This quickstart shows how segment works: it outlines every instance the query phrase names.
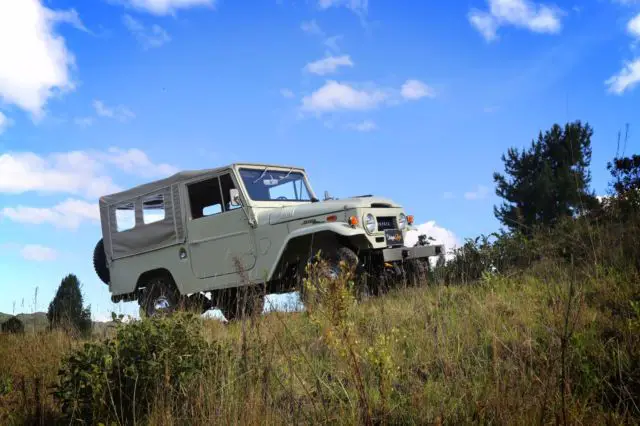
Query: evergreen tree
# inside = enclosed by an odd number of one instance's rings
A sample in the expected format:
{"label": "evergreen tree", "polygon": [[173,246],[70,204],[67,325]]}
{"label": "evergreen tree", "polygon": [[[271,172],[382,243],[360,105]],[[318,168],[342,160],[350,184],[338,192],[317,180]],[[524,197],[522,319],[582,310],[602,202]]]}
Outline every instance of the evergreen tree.
{"label": "evergreen tree", "polygon": [[611,185],[615,199],[615,204],[624,217],[629,217],[637,213],[640,209],[640,155],[633,155],[630,157],[616,158],[606,166],[614,178]]}
{"label": "evergreen tree", "polygon": [[494,181],[497,185],[496,194],[505,200],[500,207],[494,207],[495,216],[506,226],[512,230],[528,233],[537,225],[552,226],[563,217],[572,217],[588,211],[599,204],[589,188],[590,181],[591,139],[594,130],[588,125],[578,121],[566,124],[564,128],[556,124],[548,131],[539,134],[537,141],[532,141],[530,149],[521,151],[511,147],[506,154],[502,156],[507,177],[499,173],[494,173]]}
{"label": "evergreen tree", "polygon": [[78,278],[74,274],[69,274],[62,280],[55,296],[48,308],[47,317],[51,328],[63,328],[69,330],[75,330],[85,334],[90,331],[92,325],[90,307],[83,308],[83,299]]}

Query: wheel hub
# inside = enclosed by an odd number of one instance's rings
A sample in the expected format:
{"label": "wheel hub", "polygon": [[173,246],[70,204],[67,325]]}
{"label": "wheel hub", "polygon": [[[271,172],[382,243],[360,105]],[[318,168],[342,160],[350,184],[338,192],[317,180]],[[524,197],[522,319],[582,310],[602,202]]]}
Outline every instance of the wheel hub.
{"label": "wheel hub", "polygon": [[155,311],[159,311],[160,312],[168,310],[171,306],[169,300],[164,296],[159,296],[159,297],[155,299],[153,306]]}

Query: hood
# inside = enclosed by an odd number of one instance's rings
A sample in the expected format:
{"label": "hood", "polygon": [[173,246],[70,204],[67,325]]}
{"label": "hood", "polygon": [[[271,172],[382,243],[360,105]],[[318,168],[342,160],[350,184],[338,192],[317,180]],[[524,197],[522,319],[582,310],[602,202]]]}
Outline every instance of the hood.
{"label": "hood", "polygon": [[269,223],[273,224],[302,219],[315,216],[356,208],[401,208],[401,206],[391,200],[385,198],[370,196],[354,197],[345,199],[321,201],[313,203],[307,203],[296,205],[289,205],[278,208],[273,208],[268,211],[269,219]]}

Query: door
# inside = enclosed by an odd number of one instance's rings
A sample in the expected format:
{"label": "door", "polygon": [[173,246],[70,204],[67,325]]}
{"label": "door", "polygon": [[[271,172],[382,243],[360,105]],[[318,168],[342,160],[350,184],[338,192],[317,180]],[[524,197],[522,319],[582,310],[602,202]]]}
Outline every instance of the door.
{"label": "door", "polygon": [[221,276],[236,273],[240,270],[250,270],[255,264],[255,253],[249,221],[244,210],[239,206],[232,204],[230,198],[230,190],[236,187],[231,175],[227,174],[186,185],[189,203],[189,218],[187,222],[188,247],[191,261],[191,267],[195,276],[199,278],[205,278]]}

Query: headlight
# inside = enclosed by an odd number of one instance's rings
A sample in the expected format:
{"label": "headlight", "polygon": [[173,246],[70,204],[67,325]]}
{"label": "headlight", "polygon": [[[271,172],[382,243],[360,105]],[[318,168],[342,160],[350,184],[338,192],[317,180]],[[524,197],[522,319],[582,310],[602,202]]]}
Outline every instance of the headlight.
{"label": "headlight", "polygon": [[364,226],[367,231],[367,232],[371,233],[375,232],[376,228],[376,222],[375,217],[371,214],[367,214],[364,218]]}
{"label": "headlight", "polygon": [[400,230],[404,230],[406,228],[407,222],[407,218],[405,214],[401,213],[400,214],[398,217],[398,227]]}

